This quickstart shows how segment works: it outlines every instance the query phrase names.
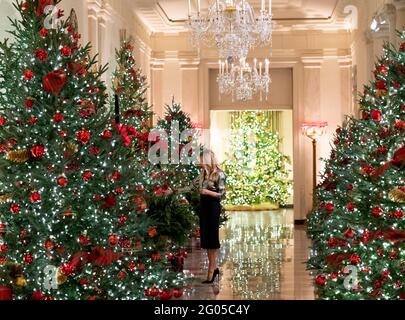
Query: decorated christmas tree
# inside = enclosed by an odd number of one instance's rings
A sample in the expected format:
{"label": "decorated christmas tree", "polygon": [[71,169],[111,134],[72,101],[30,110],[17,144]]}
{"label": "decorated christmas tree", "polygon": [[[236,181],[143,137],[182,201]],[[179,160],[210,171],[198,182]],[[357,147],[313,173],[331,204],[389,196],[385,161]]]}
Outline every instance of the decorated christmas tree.
{"label": "decorated christmas tree", "polygon": [[225,172],[227,176],[227,188],[226,204],[234,206],[262,204],[268,202],[275,204],[281,205],[285,204],[288,198],[291,185],[285,165],[288,160],[279,150],[280,140],[278,134],[273,133],[269,125],[270,119],[263,112],[247,111],[235,116],[234,115],[231,128],[233,132],[229,140],[231,152],[227,155],[228,159],[224,163]]}
{"label": "decorated christmas tree", "polygon": [[[322,182],[318,187],[317,194],[318,206],[312,213],[308,222],[308,232],[314,242],[313,254],[309,262],[309,267],[317,270],[316,284],[320,298],[325,299],[405,299],[404,279],[405,275],[405,220],[404,216],[405,202],[405,148],[404,144],[405,120],[405,42],[398,51],[391,45],[385,45],[383,57],[378,61],[374,72],[376,80],[366,87],[360,101],[362,112],[362,119],[348,119],[341,129],[337,130],[331,155],[326,164]],[[405,31],[400,37],[405,40]]]}
{"label": "decorated christmas tree", "polygon": [[141,173],[148,164],[134,161],[134,146],[147,142],[148,134],[142,135],[130,124],[117,125],[107,108],[105,87],[99,78],[105,69],[95,69],[96,61],[89,56],[90,47],[78,45],[80,36],[70,20],[62,21],[63,11],[57,11],[58,25],[47,26],[44,10],[47,5],[57,5],[59,1],[28,0],[14,4],[21,15],[21,21],[13,21],[15,43],[9,45],[6,40],[1,46],[0,83],[2,90],[0,97],[0,172],[0,289],[2,297],[18,299],[124,299],[157,298],[166,299],[180,296],[183,276],[174,260],[185,255],[181,252],[173,253],[168,250],[166,237],[162,237],[156,222],[148,214],[148,201],[163,194],[149,188],[150,184]]}

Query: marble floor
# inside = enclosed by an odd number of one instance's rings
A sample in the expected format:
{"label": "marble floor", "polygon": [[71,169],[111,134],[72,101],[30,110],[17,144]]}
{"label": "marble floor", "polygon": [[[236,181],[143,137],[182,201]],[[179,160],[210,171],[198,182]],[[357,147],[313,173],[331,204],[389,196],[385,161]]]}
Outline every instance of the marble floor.
{"label": "marble floor", "polygon": [[230,219],[220,231],[221,243],[219,258],[219,264],[221,272],[220,280],[213,284],[200,284],[206,278],[207,262],[205,250],[199,249],[199,240],[195,239],[188,250],[189,256],[185,264],[185,273],[195,278],[184,293],[183,299],[188,300],[284,300],[302,299],[309,300],[314,299],[314,290],[310,276],[305,268],[305,261],[308,255],[309,241],[306,237],[304,227],[294,227],[294,216],[292,208],[284,210],[257,212],[237,212],[229,213]]}

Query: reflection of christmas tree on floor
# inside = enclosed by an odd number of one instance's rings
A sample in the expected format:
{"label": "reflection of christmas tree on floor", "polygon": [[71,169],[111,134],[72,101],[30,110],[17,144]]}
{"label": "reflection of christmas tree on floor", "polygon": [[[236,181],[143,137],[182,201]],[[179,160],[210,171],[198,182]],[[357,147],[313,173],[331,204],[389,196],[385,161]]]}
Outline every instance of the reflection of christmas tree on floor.
{"label": "reflection of christmas tree on floor", "polygon": [[291,183],[288,179],[288,173],[284,166],[288,160],[279,150],[280,139],[276,133],[272,132],[270,125],[271,119],[263,112],[248,111],[238,113],[233,115],[232,125],[231,129],[234,130],[230,138],[230,154],[228,154],[228,159],[224,163],[224,168],[227,175],[227,188],[226,205],[249,205],[262,204],[268,202],[282,205],[286,203],[290,192]]}
{"label": "reflection of christmas tree on floor", "polygon": [[[365,88],[364,94],[361,98],[362,119],[349,119],[345,125],[337,130],[330,159],[326,163],[323,181],[318,187],[317,197],[319,205],[310,217],[308,227],[310,235],[314,241],[314,253],[308,264],[312,268],[317,269],[316,284],[322,299],[405,299],[404,279],[405,275],[405,144],[405,42],[398,51],[387,45],[384,50],[384,54],[376,66],[375,81]],[[405,41],[405,31],[401,37]]]}

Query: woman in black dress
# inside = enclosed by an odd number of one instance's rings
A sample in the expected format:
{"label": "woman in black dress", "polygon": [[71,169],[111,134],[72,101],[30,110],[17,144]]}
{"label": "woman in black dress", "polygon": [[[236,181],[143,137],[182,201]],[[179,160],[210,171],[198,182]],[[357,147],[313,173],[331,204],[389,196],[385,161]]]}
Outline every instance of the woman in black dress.
{"label": "woman in black dress", "polygon": [[200,179],[200,190],[201,196],[199,217],[200,219],[200,230],[201,248],[206,249],[208,256],[209,264],[207,280],[202,283],[213,283],[219,274],[219,270],[217,264],[218,249],[220,248],[219,235],[219,227],[221,208],[220,201],[225,197],[225,185],[226,177],[224,173],[219,167],[216,161],[214,153],[209,150],[205,150],[201,158],[201,163],[202,171]]}

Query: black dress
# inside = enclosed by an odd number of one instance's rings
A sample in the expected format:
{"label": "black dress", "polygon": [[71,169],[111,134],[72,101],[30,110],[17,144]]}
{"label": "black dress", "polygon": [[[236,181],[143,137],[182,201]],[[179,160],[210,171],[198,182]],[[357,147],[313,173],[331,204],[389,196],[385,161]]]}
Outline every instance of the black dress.
{"label": "black dress", "polygon": [[224,197],[225,191],[225,175],[221,170],[218,174],[216,179],[212,180],[206,180],[202,179],[200,185],[201,189],[207,189],[221,194],[221,199],[206,195],[201,195],[200,202],[199,218],[200,222],[200,230],[201,248],[206,249],[220,249],[219,234],[219,227],[221,208],[220,200]]}

